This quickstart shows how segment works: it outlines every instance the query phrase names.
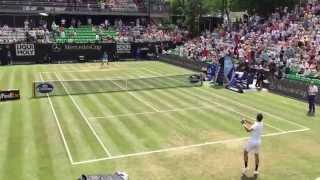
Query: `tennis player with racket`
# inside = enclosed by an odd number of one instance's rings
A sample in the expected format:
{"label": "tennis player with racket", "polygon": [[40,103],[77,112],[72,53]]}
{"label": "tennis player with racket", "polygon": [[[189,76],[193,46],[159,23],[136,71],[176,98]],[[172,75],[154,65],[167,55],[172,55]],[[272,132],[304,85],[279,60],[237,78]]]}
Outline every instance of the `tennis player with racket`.
{"label": "tennis player with racket", "polygon": [[105,66],[106,63],[108,67],[109,65],[109,58],[107,52],[104,52],[101,63],[101,68],[104,68]]}
{"label": "tennis player with racket", "polygon": [[258,175],[259,174],[258,170],[259,166],[259,154],[261,143],[261,137],[263,130],[263,124],[262,119],[263,121],[263,115],[259,113],[257,116],[256,121],[254,123],[247,120],[243,118],[241,119],[241,123],[244,129],[249,133],[251,133],[251,135],[246,145],[245,145],[243,157],[244,159],[244,164],[243,175],[245,175],[248,170],[248,154],[250,153],[254,153],[255,157],[255,166],[254,175]]}

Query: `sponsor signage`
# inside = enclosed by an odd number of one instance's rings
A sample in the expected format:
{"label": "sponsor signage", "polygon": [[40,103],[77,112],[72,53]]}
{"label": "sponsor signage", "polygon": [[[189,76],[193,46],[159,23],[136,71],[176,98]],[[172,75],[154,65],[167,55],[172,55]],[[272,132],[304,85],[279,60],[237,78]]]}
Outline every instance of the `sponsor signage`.
{"label": "sponsor signage", "polygon": [[53,44],[52,47],[52,51],[55,52],[61,52],[62,48],[64,50],[93,50],[98,51],[102,50],[102,45],[90,44],[67,44],[61,45],[57,44]]}
{"label": "sponsor signage", "polygon": [[15,100],[20,99],[20,91],[18,90],[1,90],[0,93],[0,101],[2,101]]}
{"label": "sponsor signage", "polygon": [[70,45],[66,44],[65,46],[64,44],[64,49],[67,50],[96,50],[100,51],[102,49],[102,45],[89,44],[77,45]]}
{"label": "sponsor signage", "polygon": [[36,88],[37,92],[44,94],[46,93],[50,93],[54,90],[54,86],[52,84],[48,83],[41,83],[37,85]]}
{"label": "sponsor signage", "polygon": [[127,173],[118,171],[111,175],[84,175],[84,174],[79,177],[78,179],[81,180],[129,180],[129,177]]}
{"label": "sponsor signage", "polygon": [[35,45],[33,44],[17,44],[15,45],[16,51],[16,56],[35,56]]}
{"label": "sponsor signage", "polygon": [[[11,52],[13,52],[12,61],[16,64],[35,63],[47,63],[73,61],[79,61],[79,56],[84,56],[87,61],[100,59],[106,50],[111,57],[112,58],[129,58],[136,57],[136,53],[138,48],[139,48],[141,58],[148,58],[147,53],[153,53],[155,50],[154,46],[158,45],[160,48],[162,43],[165,48],[173,48],[176,46],[171,42],[162,42],[136,43],[131,42],[129,43],[98,43],[94,44],[88,43],[83,44],[73,43],[69,44],[61,43],[21,43],[4,45],[0,45],[0,48],[8,46]],[[3,59],[1,63],[6,64]],[[118,56],[114,55],[118,54]]]}
{"label": "sponsor signage", "polygon": [[117,53],[120,54],[130,54],[131,52],[131,44],[129,43],[117,43],[116,47],[117,45]]}
{"label": "sponsor signage", "polygon": [[149,51],[149,48],[148,47],[144,47],[139,49],[142,51]]}

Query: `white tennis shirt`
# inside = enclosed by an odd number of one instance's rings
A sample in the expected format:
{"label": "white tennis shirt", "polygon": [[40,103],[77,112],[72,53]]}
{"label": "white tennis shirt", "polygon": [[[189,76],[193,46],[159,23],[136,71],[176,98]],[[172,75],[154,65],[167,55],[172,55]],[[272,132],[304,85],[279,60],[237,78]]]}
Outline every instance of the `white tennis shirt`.
{"label": "white tennis shirt", "polygon": [[251,132],[251,136],[249,141],[252,143],[260,144],[261,142],[261,137],[263,130],[263,122],[258,122],[256,121],[252,126],[251,128],[254,129]]}
{"label": "white tennis shirt", "polygon": [[311,97],[313,95],[317,95],[318,93],[318,87],[316,85],[313,85],[309,86],[308,91],[308,93]]}

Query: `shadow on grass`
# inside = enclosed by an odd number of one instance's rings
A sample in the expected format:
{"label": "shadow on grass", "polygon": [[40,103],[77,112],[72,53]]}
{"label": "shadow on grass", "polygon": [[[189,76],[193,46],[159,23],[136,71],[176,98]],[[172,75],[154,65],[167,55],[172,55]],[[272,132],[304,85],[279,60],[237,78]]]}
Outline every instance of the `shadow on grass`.
{"label": "shadow on grass", "polygon": [[240,179],[243,180],[257,180],[258,178],[258,176],[256,175],[249,177],[245,175],[242,175]]}
{"label": "shadow on grass", "polygon": [[223,86],[219,86],[215,84],[210,84],[210,86],[211,88],[219,90],[220,89],[227,89]]}

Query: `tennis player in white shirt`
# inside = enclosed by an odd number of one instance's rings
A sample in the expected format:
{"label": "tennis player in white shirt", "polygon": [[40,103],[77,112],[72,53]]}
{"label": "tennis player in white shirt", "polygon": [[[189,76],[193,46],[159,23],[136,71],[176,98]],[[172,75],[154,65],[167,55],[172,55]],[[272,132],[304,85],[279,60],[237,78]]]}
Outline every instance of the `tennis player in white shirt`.
{"label": "tennis player in white shirt", "polygon": [[243,155],[244,161],[244,165],[243,174],[245,174],[248,170],[248,157],[249,153],[254,153],[255,157],[255,166],[254,175],[258,175],[259,173],[258,169],[259,167],[259,154],[261,143],[261,137],[263,130],[263,124],[262,119],[263,121],[263,115],[259,113],[257,116],[256,120],[257,121],[253,123],[245,119],[241,120],[243,127],[248,133],[251,133],[251,135],[244,149],[244,153]]}

